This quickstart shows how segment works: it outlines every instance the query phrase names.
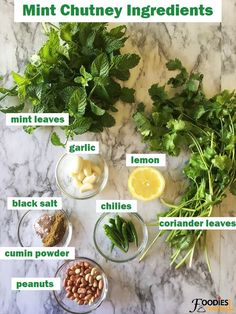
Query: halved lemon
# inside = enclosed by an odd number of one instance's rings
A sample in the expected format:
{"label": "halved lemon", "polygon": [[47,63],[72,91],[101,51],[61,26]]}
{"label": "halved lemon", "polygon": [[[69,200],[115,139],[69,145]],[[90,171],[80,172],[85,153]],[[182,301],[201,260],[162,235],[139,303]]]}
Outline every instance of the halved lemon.
{"label": "halved lemon", "polygon": [[165,180],[162,174],[157,170],[153,168],[149,167],[139,167],[134,170],[131,173],[128,180],[128,186],[129,190],[133,197],[140,200],[147,201],[153,200],[160,197],[164,190],[165,186]]}

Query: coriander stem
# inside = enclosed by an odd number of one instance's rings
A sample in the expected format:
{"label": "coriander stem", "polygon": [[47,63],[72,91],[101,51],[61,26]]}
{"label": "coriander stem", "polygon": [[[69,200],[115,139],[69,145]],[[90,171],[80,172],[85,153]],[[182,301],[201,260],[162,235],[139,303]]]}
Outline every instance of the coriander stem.
{"label": "coriander stem", "polygon": [[164,234],[163,230],[161,231],[157,234],[153,240],[145,250],[141,256],[139,260],[140,263],[144,258],[148,252],[150,250],[157,240],[161,235],[163,232]]}

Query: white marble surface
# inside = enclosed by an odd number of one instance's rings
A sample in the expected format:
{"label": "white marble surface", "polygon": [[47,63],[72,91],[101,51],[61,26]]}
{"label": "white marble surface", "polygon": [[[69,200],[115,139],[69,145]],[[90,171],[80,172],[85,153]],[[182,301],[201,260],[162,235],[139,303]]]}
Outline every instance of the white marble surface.
{"label": "white marble surface", "polygon": [[[92,238],[93,227],[98,216],[95,212],[95,198],[84,201],[74,201],[63,197],[64,208],[70,213],[73,224],[73,237],[71,245],[76,247],[77,254],[96,259],[104,268],[109,277],[110,290],[108,300],[95,312],[106,314],[182,314],[190,312],[192,299],[198,297],[207,298],[219,295],[225,298],[231,298],[236,306],[235,276],[236,270],[236,254],[234,248],[236,237],[235,232],[213,232],[209,234],[209,242],[212,271],[210,275],[205,264],[200,256],[196,259],[192,269],[186,268],[179,270],[169,269],[170,250],[163,242],[159,241],[145,261],[139,264],[137,260],[122,265],[106,262],[95,250]],[[142,58],[139,67],[133,71],[129,85],[137,90],[137,101],[144,101],[150,105],[147,90],[154,81],[166,81],[167,74],[164,65],[167,59],[175,57],[181,58],[189,69],[197,69],[205,74],[205,83],[206,91],[210,95],[223,88],[234,88],[236,84],[236,57],[235,38],[236,24],[235,20],[236,8],[236,0],[226,0],[224,4],[224,24],[128,24],[130,38],[125,50],[132,50],[138,52]],[[37,130],[33,136],[26,135],[21,128],[10,128],[5,126],[4,115],[0,114],[0,199],[1,211],[0,246],[18,246],[17,228],[22,212],[6,211],[6,196],[44,196],[61,195],[56,187],[54,175],[55,165],[64,150],[53,146],[48,142],[51,129]],[[132,106],[119,104],[120,111],[117,115],[117,126],[96,136],[90,134],[80,138],[100,140],[101,150],[108,161],[110,171],[109,184],[99,197],[103,199],[129,198],[127,187],[128,170],[125,165],[125,153],[146,151],[130,118],[134,110]],[[35,261],[19,262],[8,262],[0,261],[0,314],[49,314],[64,313],[57,305],[50,292],[11,292],[10,287],[10,278],[16,276],[41,277],[53,276],[57,268],[62,262]],[[13,4],[7,0],[1,0],[0,21],[0,73],[5,74],[5,78],[8,82],[10,70],[22,71],[28,57],[43,43],[43,37],[40,32],[40,24],[13,24]],[[168,158],[168,168],[163,171],[168,183],[167,199],[174,200],[184,189],[181,173],[181,166],[186,159],[184,154],[177,158]],[[154,219],[157,212],[161,211],[162,207],[159,201],[148,203],[138,202],[138,211],[147,222]],[[229,196],[222,206],[215,211],[215,215],[235,215],[235,199]],[[156,228],[150,228],[150,240],[152,238]]]}

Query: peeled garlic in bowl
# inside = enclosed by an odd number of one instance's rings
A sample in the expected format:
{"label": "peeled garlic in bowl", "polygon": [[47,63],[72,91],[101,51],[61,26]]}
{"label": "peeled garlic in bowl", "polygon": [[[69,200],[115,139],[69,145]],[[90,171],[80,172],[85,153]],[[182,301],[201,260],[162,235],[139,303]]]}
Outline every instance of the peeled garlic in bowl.
{"label": "peeled garlic in bowl", "polygon": [[70,174],[72,178],[73,176],[74,182],[76,187],[79,188],[80,192],[83,193],[94,189],[95,185],[99,180],[102,173],[102,171],[100,167],[89,160],[83,158],[79,156],[74,156],[74,158],[71,165],[71,170]]}

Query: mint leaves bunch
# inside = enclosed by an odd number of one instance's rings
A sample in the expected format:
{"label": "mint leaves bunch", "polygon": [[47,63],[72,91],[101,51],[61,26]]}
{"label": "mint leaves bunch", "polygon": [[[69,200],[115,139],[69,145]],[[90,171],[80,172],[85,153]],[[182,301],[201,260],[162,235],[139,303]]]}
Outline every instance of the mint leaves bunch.
{"label": "mint leaves bunch", "polygon": [[[235,155],[236,133],[236,93],[225,90],[211,98],[207,98],[202,88],[203,75],[198,73],[188,73],[179,59],[168,61],[167,68],[171,71],[178,71],[177,75],[169,79],[167,85],[171,85],[171,89],[168,93],[166,86],[161,86],[157,84],[152,85],[148,92],[153,102],[151,114],[146,113],[144,104],[140,104],[137,111],[134,115],[134,120],[143,140],[152,151],[162,151],[174,156],[178,156],[181,150],[186,150],[190,152],[190,159],[183,171],[188,180],[188,186],[179,204],[170,204],[163,202],[170,210],[160,215],[171,217],[208,217],[212,215],[214,205],[220,204],[225,197],[228,190],[236,196],[236,164]],[[206,231],[198,230],[174,230],[169,232],[165,231],[160,231],[141,258],[142,259],[160,236],[168,233],[166,240],[172,250],[171,265],[175,264],[177,268],[188,261],[191,266],[196,247],[201,243],[204,244],[207,262],[209,267],[206,244]],[[154,225],[158,225],[158,214],[157,221]]]}
{"label": "mint leaves bunch", "polygon": [[[61,23],[58,27],[51,24],[47,29],[48,40],[26,66],[23,76],[12,71],[12,75],[16,85],[9,89],[0,87],[1,100],[8,96],[17,96],[19,100],[19,106],[0,109],[4,113],[22,112],[26,103],[30,105],[30,110],[35,113],[57,113],[68,112],[70,117],[70,126],[63,127],[67,139],[75,135],[84,133],[88,131],[95,132],[102,132],[104,128],[112,127],[116,122],[110,113],[118,111],[114,104],[119,100],[130,103],[134,102],[134,89],[122,88],[118,80],[125,81],[130,78],[130,70],[138,64],[140,57],[135,54],[121,54],[120,50],[124,45],[127,39],[125,35],[126,26],[119,26],[108,31],[106,23]],[[54,145],[63,145],[55,131],[50,139]],[[26,127],[25,129],[28,133],[32,133],[36,127]]]}

